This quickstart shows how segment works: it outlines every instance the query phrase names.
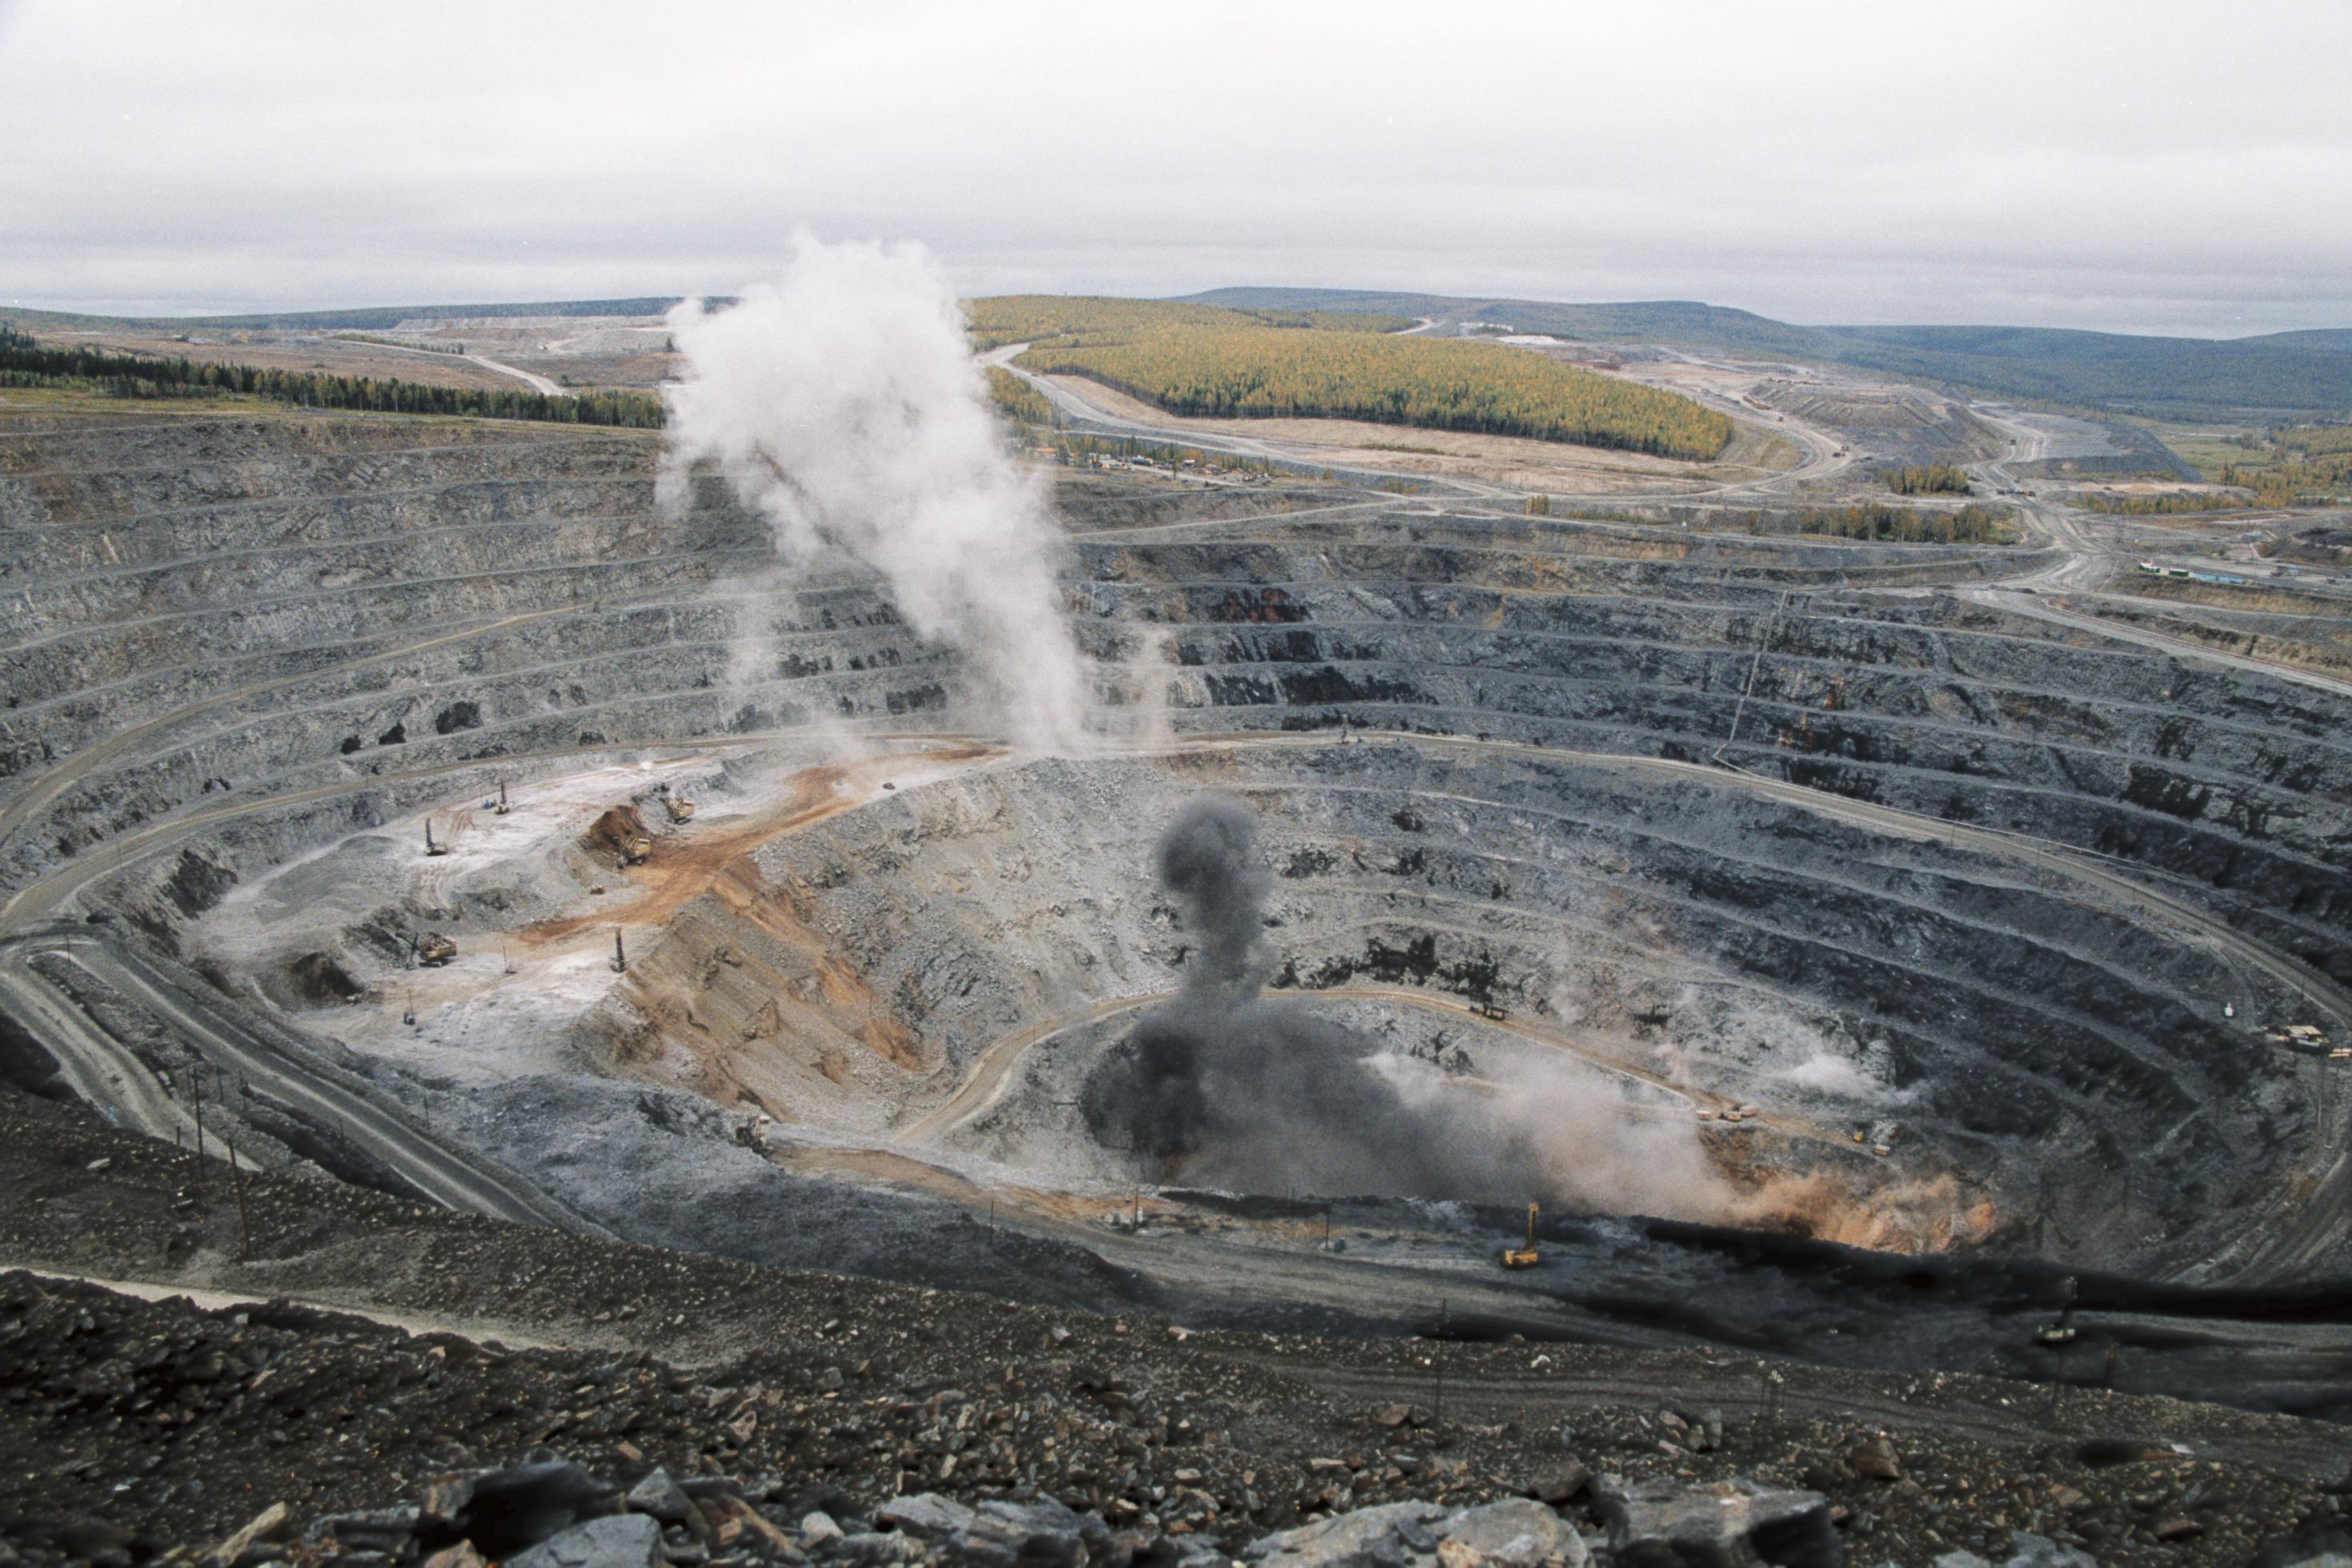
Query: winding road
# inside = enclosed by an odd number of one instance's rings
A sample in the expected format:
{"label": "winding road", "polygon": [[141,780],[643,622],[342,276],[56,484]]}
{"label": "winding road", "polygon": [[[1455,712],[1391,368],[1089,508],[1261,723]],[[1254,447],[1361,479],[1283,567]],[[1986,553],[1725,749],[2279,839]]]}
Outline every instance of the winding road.
{"label": "winding road", "polygon": [[[1454,476],[1411,474],[1330,460],[1328,448],[1276,437],[1256,437],[1147,422],[1116,415],[1089,402],[1067,383],[1073,378],[1050,378],[1021,368],[1012,362],[1033,345],[1022,342],[1001,346],[981,356],[982,365],[1005,370],[1046,398],[1072,431],[1230,454],[1273,463],[1298,472],[1329,473],[1368,489],[1406,479],[1432,489],[1478,500],[1521,503],[1529,492],[1513,487]],[[1838,455],[1841,443],[1831,434],[1793,422],[1769,427],[1769,434],[1788,434],[1805,451],[1798,467],[1759,479],[1713,482],[1680,489],[1643,491],[1633,496],[1616,490],[1546,492],[1554,500],[1570,503],[1629,503],[1696,500],[1731,500],[1748,494],[1761,495],[1827,477],[1853,460]],[[1753,424],[1752,413],[1727,401],[1695,398]]]}
{"label": "winding road", "polygon": [[331,1068],[309,1045],[253,1026],[230,1010],[192,995],[129,946],[97,932],[52,928],[0,938],[0,1006],[22,1022],[37,1017],[64,1028],[41,1032],[42,1042],[63,1041],[87,1079],[86,1061],[109,1090],[91,1103],[118,1107],[127,1123],[160,1137],[188,1121],[127,1046],[105,1036],[68,997],[50,986],[25,962],[37,953],[57,954],[122,996],[201,1056],[217,1073],[242,1081],[245,1090],[323,1134],[326,1130],[426,1198],[447,1207],[582,1234],[608,1234],[497,1165],[436,1138],[413,1118],[356,1079]]}

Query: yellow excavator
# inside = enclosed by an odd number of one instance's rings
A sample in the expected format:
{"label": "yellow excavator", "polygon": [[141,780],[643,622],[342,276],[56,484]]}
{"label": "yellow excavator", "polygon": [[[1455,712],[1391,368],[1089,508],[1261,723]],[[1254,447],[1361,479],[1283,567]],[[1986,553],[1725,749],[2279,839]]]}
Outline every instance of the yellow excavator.
{"label": "yellow excavator", "polygon": [[697,809],[695,801],[682,796],[667,795],[664,797],[665,807],[671,821],[676,824],[683,824],[691,820]]}
{"label": "yellow excavator", "polygon": [[457,947],[453,940],[440,933],[428,931],[412,937],[412,953],[419,966],[436,967],[446,966],[457,955]]}
{"label": "yellow excavator", "polygon": [[1507,1270],[1536,1267],[1541,1260],[1536,1243],[1536,1226],[1539,1206],[1531,1201],[1528,1206],[1525,1245],[1518,1249],[1506,1248],[1499,1256],[1500,1266]]}

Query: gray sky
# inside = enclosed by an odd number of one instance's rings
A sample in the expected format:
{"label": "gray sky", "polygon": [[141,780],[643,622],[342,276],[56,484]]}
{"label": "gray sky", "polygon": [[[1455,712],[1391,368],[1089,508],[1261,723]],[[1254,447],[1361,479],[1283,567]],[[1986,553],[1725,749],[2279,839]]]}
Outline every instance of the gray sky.
{"label": "gray sky", "polygon": [[2243,4],[1573,4],[927,5],[268,4],[0,0],[0,301],[55,308],[165,312],[730,290],[773,268],[789,232],[925,240],[966,289],[1171,293],[1232,283],[1297,283],[1580,300],[1696,298],[1803,321],[2003,321],[2216,335],[2352,323],[2352,5],[2339,0]]}

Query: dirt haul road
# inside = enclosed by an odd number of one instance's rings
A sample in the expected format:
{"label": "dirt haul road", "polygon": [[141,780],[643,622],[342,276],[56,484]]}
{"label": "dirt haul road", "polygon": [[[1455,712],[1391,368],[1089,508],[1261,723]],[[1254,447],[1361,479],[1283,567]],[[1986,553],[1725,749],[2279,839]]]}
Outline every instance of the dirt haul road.
{"label": "dirt haul road", "polygon": [[[0,962],[0,986],[11,1012],[21,1017],[63,999],[43,998],[23,960],[37,952],[56,953],[114,989],[186,1043],[224,1076],[241,1080],[245,1093],[260,1099],[316,1131],[328,1131],[423,1196],[444,1206],[575,1233],[604,1232],[502,1168],[444,1142],[354,1079],[335,1071],[305,1044],[248,1026],[233,1014],[191,996],[140,957],[105,936],[50,934],[8,938],[6,962]],[[153,1083],[127,1046],[117,1045],[109,1066],[127,1080],[127,1102],[142,1106],[146,1098],[132,1085]],[[163,1120],[161,1111],[142,1110],[144,1120]]]}
{"label": "dirt haul road", "polygon": [[[1401,476],[1391,471],[1331,462],[1326,449],[1310,449],[1276,437],[1253,437],[1203,431],[1118,416],[1090,402],[1068,384],[1076,377],[1046,378],[1011,363],[1032,345],[1023,342],[1003,346],[981,357],[982,365],[1003,369],[1047,399],[1073,430],[1265,460],[1297,469],[1329,473],[1366,486],[1395,482]],[[1643,502],[1764,496],[1835,473],[1854,459],[1838,455],[1842,445],[1834,435],[1793,423],[1770,427],[1769,433],[1790,435],[1805,455],[1797,468],[1759,479],[1729,480],[1682,489],[1643,492]],[[1427,489],[1480,500],[1518,502],[1529,492],[1512,487],[1454,476],[1410,475]],[[1629,499],[1620,491],[1545,491],[1561,501],[1624,502]],[[1734,404],[1723,403],[1720,410],[1754,422]]]}

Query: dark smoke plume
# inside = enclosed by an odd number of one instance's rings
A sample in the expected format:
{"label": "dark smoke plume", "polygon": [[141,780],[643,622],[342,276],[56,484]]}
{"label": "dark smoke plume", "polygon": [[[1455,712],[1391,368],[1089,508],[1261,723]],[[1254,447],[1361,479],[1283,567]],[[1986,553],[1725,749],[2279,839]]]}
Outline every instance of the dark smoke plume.
{"label": "dark smoke plume", "polygon": [[1181,988],[1188,1000],[1244,1002],[1255,997],[1273,964],[1264,936],[1263,908],[1272,878],[1255,853],[1255,816],[1245,804],[1229,797],[1206,796],[1187,806],[1163,833],[1154,854],[1160,882],[1181,903],[1186,923],[1201,943],[1198,961],[1187,964]]}
{"label": "dark smoke plume", "polygon": [[1545,1029],[1521,1029],[1522,1045],[1484,1057],[1483,1078],[1453,1078],[1425,1060],[1320,1018],[1297,1001],[1267,1002],[1260,991],[1274,967],[1263,910],[1273,881],[1256,844],[1255,813],[1236,799],[1207,796],[1188,805],[1162,835],[1154,856],[1159,880],[1179,904],[1192,943],[1178,994],[1104,1054],[1081,1093],[1082,1116],[1098,1143],[1124,1151],[1150,1177],[1262,1194],[1402,1196],[1568,1206],[1588,1211],[1801,1227],[1874,1246],[1885,1237],[1949,1237],[1960,1217],[1951,1180],[1860,1193],[1832,1177],[1801,1176],[1744,1192],[1729,1185],[1707,1157],[1687,1102],[1669,1096],[1627,1097],[1623,1083],[1582,1059],[1580,1047]]}
{"label": "dark smoke plume", "polygon": [[1188,805],[1160,839],[1155,862],[1160,882],[1181,905],[1186,930],[1195,938],[1177,998],[1150,1014],[1106,1058],[1088,1081],[1082,1105],[1090,1131],[1104,1144],[1131,1151],[1157,1173],[1236,1189],[1510,1199],[1528,1196],[1540,1163],[1528,1138],[1488,1116],[1466,1113],[1427,1094],[1413,1102],[1381,1068],[1378,1043],[1292,1006],[1269,1004],[1259,994],[1273,966],[1262,911],[1272,880],[1256,847],[1255,814],[1239,800],[1210,796]]}

